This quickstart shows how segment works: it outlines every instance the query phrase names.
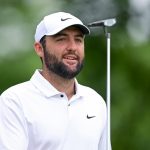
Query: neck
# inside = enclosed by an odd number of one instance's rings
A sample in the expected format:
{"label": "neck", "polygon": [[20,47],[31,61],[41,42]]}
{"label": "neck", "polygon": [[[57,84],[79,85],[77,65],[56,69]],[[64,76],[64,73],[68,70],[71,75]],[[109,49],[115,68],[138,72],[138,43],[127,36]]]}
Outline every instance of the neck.
{"label": "neck", "polygon": [[68,99],[69,100],[75,93],[75,82],[74,78],[72,79],[67,79],[63,78],[52,72],[46,71],[43,70],[41,73],[45,79],[49,81],[58,91],[63,92],[67,95]]}

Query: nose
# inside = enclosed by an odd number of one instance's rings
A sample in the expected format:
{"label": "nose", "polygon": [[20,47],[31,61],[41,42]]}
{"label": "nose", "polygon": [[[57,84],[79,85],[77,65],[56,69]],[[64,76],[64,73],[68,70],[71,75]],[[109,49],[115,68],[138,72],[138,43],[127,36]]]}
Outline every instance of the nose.
{"label": "nose", "polygon": [[75,40],[74,39],[70,39],[68,42],[67,49],[69,51],[76,51],[77,49],[77,44]]}

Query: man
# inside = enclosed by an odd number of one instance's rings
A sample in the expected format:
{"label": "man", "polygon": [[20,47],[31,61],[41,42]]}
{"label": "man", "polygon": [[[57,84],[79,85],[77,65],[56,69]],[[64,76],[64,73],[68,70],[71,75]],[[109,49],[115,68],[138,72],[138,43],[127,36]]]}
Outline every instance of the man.
{"label": "man", "polygon": [[104,101],[100,95],[90,88],[79,84],[75,78],[75,76],[82,70],[84,59],[84,39],[85,35],[90,33],[89,29],[77,18],[69,13],[62,12],[58,12],[47,16],[39,23],[36,29],[34,47],[37,54],[41,59],[42,63],[42,70],[36,70],[32,77],[29,81],[13,86],[2,93],[0,103],[0,150],[106,150],[106,135],[105,131],[106,127],[106,106]]}

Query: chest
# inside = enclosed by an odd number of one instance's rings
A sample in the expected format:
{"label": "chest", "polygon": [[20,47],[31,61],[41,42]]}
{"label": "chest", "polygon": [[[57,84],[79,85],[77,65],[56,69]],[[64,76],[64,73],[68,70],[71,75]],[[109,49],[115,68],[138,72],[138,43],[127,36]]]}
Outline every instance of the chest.
{"label": "chest", "polygon": [[35,103],[30,102],[30,104],[26,105],[25,112],[29,134],[29,138],[31,138],[33,142],[37,143],[39,141],[46,141],[50,144],[51,143],[60,143],[65,140],[70,140],[83,141],[81,140],[88,142],[86,141],[92,142],[92,140],[94,141],[98,141],[103,130],[103,125],[105,121],[103,112],[99,106],[98,110],[97,106],[90,104],[90,105],[81,100],[79,101],[74,102],[69,105],[67,101],[63,100],[61,100],[51,99],[51,101],[47,101],[43,99],[43,100],[38,101]]}

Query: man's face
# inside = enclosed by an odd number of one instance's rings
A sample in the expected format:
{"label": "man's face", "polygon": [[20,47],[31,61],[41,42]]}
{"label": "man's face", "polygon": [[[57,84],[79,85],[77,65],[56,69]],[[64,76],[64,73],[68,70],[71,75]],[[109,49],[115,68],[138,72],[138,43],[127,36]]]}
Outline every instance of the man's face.
{"label": "man's face", "polygon": [[82,32],[76,27],[69,27],[64,30],[53,36],[46,36],[45,42],[46,45],[44,51],[44,56],[43,61],[45,65],[45,67],[50,71],[48,72],[52,72],[66,79],[71,79],[75,77],[81,70],[83,66],[84,56],[84,36]]}

